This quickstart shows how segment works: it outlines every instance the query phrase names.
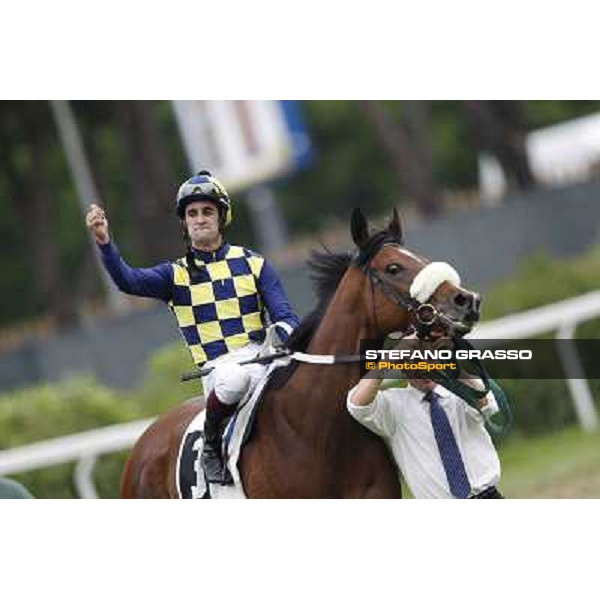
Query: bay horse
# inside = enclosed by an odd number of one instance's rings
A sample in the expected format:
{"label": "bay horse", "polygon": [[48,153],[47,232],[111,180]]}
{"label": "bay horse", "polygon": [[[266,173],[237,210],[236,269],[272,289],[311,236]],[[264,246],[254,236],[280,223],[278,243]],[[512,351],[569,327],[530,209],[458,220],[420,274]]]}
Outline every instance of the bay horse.
{"label": "bay horse", "polygon": [[[257,412],[253,432],[243,448],[238,466],[244,490],[248,498],[401,498],[398,470],[383,441],[354,420],[346,410],[346,394],[360,379],[360,362],[331,365],[292,363],[293,372],[282,386],[267,385]],[[479,295],[444,280],[425,305],[412,298],[409,290],[416,276],[429,262],[404,248],[400,220],[395,210],[387,227],[371,235],[365,218],[358,208],[352,215],[351,231],[358,253],[314,252],[309,264],[319,301],[316,308],[298,327],[288,342],[290,349],[318,355],[359,355],[361,340],[376,340],[380,348],[390,332],[406,332],[414,326],[422,308],[440,317],[427,322],[442,335],[463,335],[479,318]],[[121,484],[121,498],[177,498],[176,464],[180,443],[189,423],[204,408],[203,401],[180,404],[152,424],[134,446],[125,467]]]}

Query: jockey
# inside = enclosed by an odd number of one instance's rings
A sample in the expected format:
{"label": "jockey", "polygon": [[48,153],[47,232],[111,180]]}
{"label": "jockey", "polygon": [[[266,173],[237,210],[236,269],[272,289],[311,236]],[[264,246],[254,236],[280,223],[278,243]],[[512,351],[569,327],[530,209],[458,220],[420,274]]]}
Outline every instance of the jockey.
{"label": "jockey", "polygon": [[176,213],[181,222],[188,251],[184,257],[149,268],[132,268],[123,261],[116,246],[110,239],[106,215],[98,205],[91,205],[86,215],[86,224],[95,237],[105,267],[119,289],[128,294],[157,298],[166,302],[173,313],[194,361],[198,367],[214,366],[213,371],[203,379],[206,407],[202,465],[209,482],[231,483],[231,477],[224,467],[220,449],[223,430],[227,419],[235,410],[235,406],[266,370],[266,366],[255,364],[240,366],[236,363],[256,356],[266,336],[267,325],[265,309],[281,342],[285,342],[299,321],[273,268],[263,257],[244,247],[231,245],[224,240],[224,231],[232,219],[232,203],[224,187],[207,171],[202,171],[180,185],[176,201]]}

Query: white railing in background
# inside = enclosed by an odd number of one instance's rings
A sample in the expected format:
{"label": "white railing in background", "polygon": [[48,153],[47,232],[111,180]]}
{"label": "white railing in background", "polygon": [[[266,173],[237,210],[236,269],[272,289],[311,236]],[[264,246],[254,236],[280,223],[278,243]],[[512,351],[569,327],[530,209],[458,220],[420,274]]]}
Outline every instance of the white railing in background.
{"label": "white railing in background", "polygon": [[600,291],[585,294],[574,298],[499,319],[478,326],[470,337],[474,339],[490,340],[509,339],[524,339],[550,332],[556,331],[556,339],[570,341],[558,345],[558,351],[575,411],[581,427],[586,431],[592,431],[598,428],[598,415],[590,388],[579,359],[573,338],[578,324],[600,316]]}
{"label": "white railing in background", "polygon": [[[93,480],[93,469],[98,456],[130,448],[153,420],[149,419],[111,426],[36,443],[22,447],[0,451],[0,476],[18,473],[73,461],[77,462],[74,474],[75,486],[81,498],[97,498],[97,493]],[[557,339],[572,340],[578,324],[600,316],[600,290],[544,307],[530,310],[479,325],[470,337],[474,339],[498,340],[503,339],[521,339],[555,331]],[[565,374],[569,377],[567,381],[579,423],[584,430],[591,431],[598,427],[598,416],[588,383],[573,345],[572,352],[560,352]]]}
{"label": "white railing in background", "polygon": [[28,471],[73,461],[77,462],[74,473],[74,482],[80,498],[98,498],[93,481],[93,468],[97,457],[130,448],[154,419],[147,419],[122,424],[114,425],[39,442],[8,450],[0,451],[0,476]]}

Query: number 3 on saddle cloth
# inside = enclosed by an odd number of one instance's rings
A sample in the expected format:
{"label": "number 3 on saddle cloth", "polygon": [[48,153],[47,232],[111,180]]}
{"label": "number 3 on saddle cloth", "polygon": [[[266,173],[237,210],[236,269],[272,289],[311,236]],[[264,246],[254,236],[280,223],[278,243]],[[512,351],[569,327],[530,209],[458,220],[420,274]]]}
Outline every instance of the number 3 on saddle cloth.
{"label": "number 3 on saddle cloth", "polygon": [[[284,358],[272,362],[265,371],[262,377],[251,386],[246,395],[238,404],[235,412],[227,424],[223,437],[223,455],[233,479],[233,485],[208,484],[202,470],[200,459],[202,452],[205,411],[201,411],[190,423],[182,439],[176,465],[176,481],[179,498],[185,499],[210,498],[237,499],[246,497],[241,482],[237,464],[243,445],[250,435],[257,407],[263,392],[275,369],[290,364],[290,359]],[[275,331],[273,326],[268,329],[266,338],[258,352],[257,356],[265,356],[274,352]],[[210,389],[214,383],[210,381],[204,380],[204,387]]]}

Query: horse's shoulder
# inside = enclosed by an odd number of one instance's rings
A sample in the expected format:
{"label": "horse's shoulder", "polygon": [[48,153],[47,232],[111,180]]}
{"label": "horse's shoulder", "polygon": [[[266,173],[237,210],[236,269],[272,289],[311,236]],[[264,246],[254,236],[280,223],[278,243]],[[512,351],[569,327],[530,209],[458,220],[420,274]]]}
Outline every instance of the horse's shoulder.
{"label": "horse's shoulder", "polygon": [[264,393],[281,389],[289,380],[295,372],[300,363],[292,360],[290,364],[276,368],[271,374],[269,381],[264,392]]}

